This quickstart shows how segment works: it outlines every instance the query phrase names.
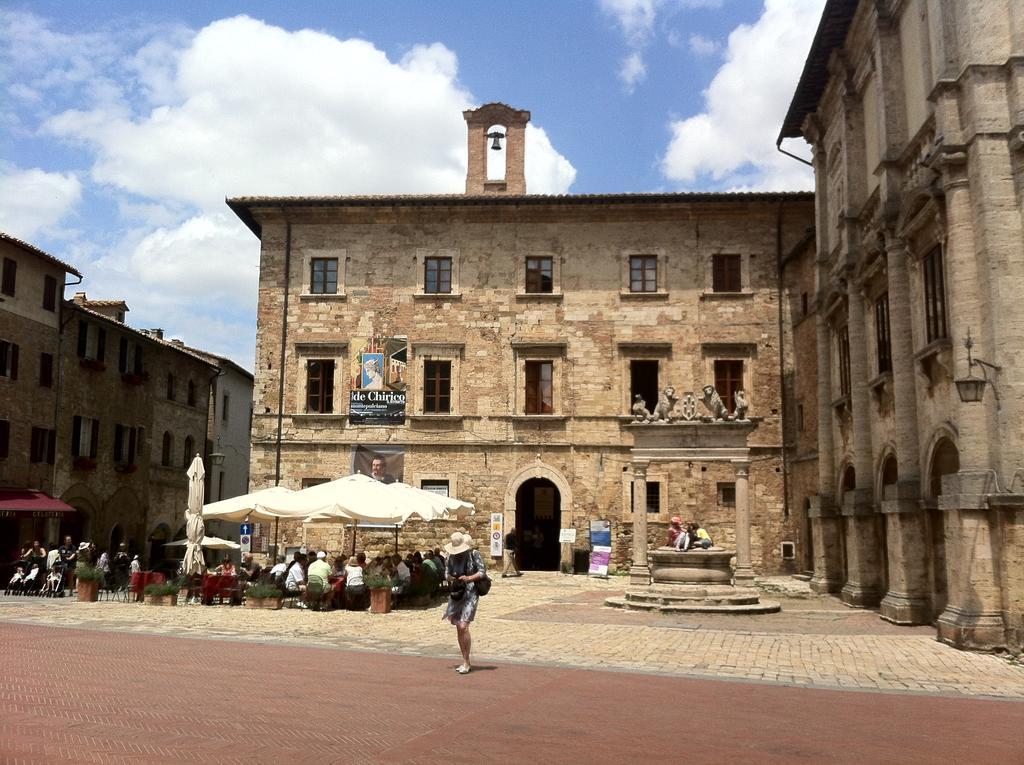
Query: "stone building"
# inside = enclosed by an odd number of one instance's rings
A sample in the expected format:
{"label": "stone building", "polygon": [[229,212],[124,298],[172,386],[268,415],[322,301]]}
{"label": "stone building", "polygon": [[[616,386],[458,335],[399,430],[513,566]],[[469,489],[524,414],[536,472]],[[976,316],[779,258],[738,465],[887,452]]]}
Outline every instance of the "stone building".
{"label": "stone building", "polygon": [[[817,408],[817,479],[793,486],[797,503],[807,508],[813,531],[813,587],[836,592],[850,605],[880,608],[882,617],[900,624],[936,623],[940,639],[965,647],[1022,646],[1024,635],[1024,306],[1016,292],[1024,285],[1024,33],[1020,3],[1007,0],[976,2],[829,0],[779,138],[803,136],[812,146],[816,185],[817,259],[810,250],[786,262],[784,281],[802,307],[791,315],[804,349],[792,378],[804,401],[804,418]],[[814,325],[816,338],[812,348],[807,327]]]}
{"label": "stone building", "polygon": [[[758,427],[750,439],[753,564],[758,571],[783,570],[783,547],[801,533],[785,502],[781,422],[778,260],[802,239],[813,218],[810,193],[529,195],[523,186],[524,130],[530,113],[491,103],[465,115],[470,132],[466,195],[238,198],[228,204],[262,241],[254,401],[252,485],[301,487],[359,470],[359,450],[385,455],[392,477],[475,502],[480,512],[474,534],[486,540],[488,514],[497,513],[520,534],[525,566],[550,570],[567,561],[558,543],[559,528],[575,527],[585,548],[590,520],[610,520],[614,533],[614,565],[629,560],[632,529],[631,407],[638,394],[651,410],[665,387],[697,392],[714,383],[731,410],[736,389],[747,391]],[[699,518],[727,546],[734,535],[735,474],[728,463],[692,461],[651,465],[644,494],[651,542],[661,544],[669,517]],[[340,529],[282,527],[283,545],[314,544],[340,549]],[[402,546],[439,541],[448,530],[445,526],[408,535]],[[485,157],[497,143],[505,159],[505,173],[488,172]],[[366,413],[374,406],[385,413],[384,421]]]}
{"label": "stone building", "polygon": [[57,388],[61,307],[65,282],[68,275],[82,280],[76,269],[30,244],[0,232],[0,419],[0,561],[7,563],[16,545],[35,539],[48,541],[57,539],[74,515],[66,504],[55,500],[54,468],[56,457]]}

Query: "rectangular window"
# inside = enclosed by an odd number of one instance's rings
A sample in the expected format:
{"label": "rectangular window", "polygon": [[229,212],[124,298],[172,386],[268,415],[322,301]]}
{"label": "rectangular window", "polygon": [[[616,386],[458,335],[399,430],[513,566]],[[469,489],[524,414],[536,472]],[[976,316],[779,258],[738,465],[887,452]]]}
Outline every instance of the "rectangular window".
{"label": "rectangular window", "polygon": [[544,293],[549,294],[553,292],[553,259],[549,257],[526,257],[526,279],[525,292],[530,293]]}
{"label": "rectangular window", "polygon": [[718,504],[724,507],[735,507],[736,502],[735,483],[731,482],[722,482],[717,484]]}
{"label": "rectangular window", "polygon": [[637,394],[642,398],[647,409],[652,412],[657,404],[659,392],[658,380],[659,362],[655,360],[630,360],[630,407],[636,402]]}
{"label": "rectangular window", "polygon": [[170,372],[167,377],[167,385],[166,396],[167,400],[174,401],[175,399],[176,388],[174,375]]}
{"label": "rectangular window", "polygon": [[15,296],[16,286],[17,261],[9,258],[4,258],[2,266],[2,277],[0,277],[0,292],[11,297]]}
{"label": "rectangular window", "polygon": [[118,369],[121,374],[126,374],[129,370],[129,341],[125,338],[121,338],[119,342],[119,356]]}
{"label": "rectangular window", "polygon": [[333,395],[335,362],[331,360],[308,360],[307,365],[307,412],[316,413],[333,413]]}
{"label": "rectangular window", "polygon": [[743,389],[743,360],[715,360],[714,365],[715,387],[728,411],[731,413],[735,411],[735,391]]}
{"label": "rectangular window", "polygon": [[134,374],[141,375],[144,373],[143,362],[143,348],[141,344],[136,343],[134,346],[134,353],[132,369]]}
{"label": "rectangular window", "polygon": [[99,438],[99,424],[98,420],[75,415],[73,419],[72,442],[72,457],[83,457],[96,458]]}
{"label": "rectangular window", "polygon": [[888,293],[884,293],[875,303],[875,321],[878,374],[892,371]]}
{"label": "rectangular window", "polygon": [[840,380],[840,396],[849,396],[851,392],[850,351],[848,327],[844,326],[838,331],[837,336],[839,376]]}
{"label": "rectangular window", "polygon": [[0,459],[7,459],[9,455],[9,442],[10,424],[8,420],[0,420]]}
{"label": "rectangular window", "polygon": [[426,360],[424,366],[423,412],[428,413],[451,413],[451,361],[436,361]]}
{"label": "rectangular window", "polygon": [[807,292],[803,292],[801,295],[801,304],[802,316],[807,316],[809,309],[809,301]]}
{"label": "rectangular window", "polygon": [[[646,484],[646,511],[650,514],[658,514],[661,510],[661,501],[660,482],[647,481]],[[630,481],[630,507],[635,509],[635,497],[634,484]]]}
{"label": "rectangular window", "polygon": [[525,414],[553,414],[553,361],[526,361],[525,366],[526,385],[525,398]]}
{"label": "rectangular window", "polygon": [[637,293],[657,291],[657,255],[636,255],[630,257],[630,291]]}
{"label": "rectangular window", "polygon": [[54,277],[47,275],[44,280],[42,306],[44,310],[52,311],[56,311],[57,291],[57,281]]}
{"label": "rectangular window", "polygon": [[79,320],[78,324],[77,353],[78,357],[83,359],[87,358],[88,350],[88,323],[83,320]]}
{"label": "rectangular window", "polygon": [[53,355],[48,353],[40,353],[39,382],[40,387],[44,387],[49,388],[53,387]]}
{"label": "rectangular window", "polygon": [[797,404],[797,427],[799,431],[804,431],[804,409],[803,404]]}
{"label": "rectangular window", "polygon": [[229,406],[230,398],[228,393],[224,393],[222,399],[222,422],[228,422],[229,418]]}
{"label": "rectangular window", "polygon": [[127,428],[117,423],[115,426],[113,448],[113,458],[116,463],[121,463],[125,461],[127,450]]}
{"label": "rectangular window", "polygon": [[55,430],[33,427],[31,431],[30,454],[30,462],[37,464],[54,464],[56,434]]}
{"label": "rectangular window", "polygon": [[742,291],[741,274],[741,256],[737,254],[715,254],[712,261],[713,292],[737,293]]}
{"label": "rectangular window", "polygon": [[430,294],[446,294],[451,293],[452,261],[451,257],[426,257],[424,261],[424,292]]}
{"label": "rectangular window", "polygon": [[311,271],[310,294],[336,294],[338,290],[338,258],[312,258],[311,263]]}
{"label": "rectangular window", "polygon": [[17,379],[18,372],[19,352],[19,345],[6,341],[0,340],[0,377],[6,377],[13,381]]}
{"label": "rectangular window", "polygon": [[945,294],[942,251],[940,247],[936,247],[922,259],[922,273],[924,284],[926,337],[928,343],[947,337]]}
{"label": "rectangular window", "polygon": [[421,481],[420,487],[422,490],[437,494],[445,497],[449,496],[449,481],[446,479],[425,479]]}

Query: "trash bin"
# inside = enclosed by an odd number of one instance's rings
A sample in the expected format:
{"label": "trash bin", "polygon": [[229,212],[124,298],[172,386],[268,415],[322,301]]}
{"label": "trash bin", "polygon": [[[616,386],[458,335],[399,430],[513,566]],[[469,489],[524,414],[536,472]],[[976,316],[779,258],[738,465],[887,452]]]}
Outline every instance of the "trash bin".
{"label": "trash bin", "polygon": [[583,549],[575,549],[573,553],[573,574],[587,574],[589,570],[589,563],[590,551]]}

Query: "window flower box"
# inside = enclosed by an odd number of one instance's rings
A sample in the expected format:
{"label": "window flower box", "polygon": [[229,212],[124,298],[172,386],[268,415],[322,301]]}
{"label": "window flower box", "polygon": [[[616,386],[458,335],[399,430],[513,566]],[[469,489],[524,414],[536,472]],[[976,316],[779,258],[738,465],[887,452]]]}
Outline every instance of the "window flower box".
{"label": "window flower box", "polygon": [[92,471],[98,466],[95,460],[89,457],[80,456],[74,458],[72,465],[72,470],[83,471]]}
{"label": "window flower box", "polygon": [[138,469],[138,464],[116,464],[115,467],[115,471],[119,473],[126,474],[130,474],[135,473]]}
{"label": "window flower box", "polygon": [[91,359],[83,358],[79,360],[80,367],[84,369],[95,371],[103,371],[107,368],[104,362],[96,359]]}
{"label": "window flower box", "polygon": [[147,372],[138,373],[130,372],[126,372],[121,374],[122,381],[129,385],[138,386],[142,385],[149,380],[149,373]]}

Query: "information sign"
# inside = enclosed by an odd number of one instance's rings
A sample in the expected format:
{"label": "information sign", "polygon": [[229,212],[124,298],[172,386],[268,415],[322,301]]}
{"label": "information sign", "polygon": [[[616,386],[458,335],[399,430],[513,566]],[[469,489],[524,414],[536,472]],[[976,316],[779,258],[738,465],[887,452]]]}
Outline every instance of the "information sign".
{"label": "information sign", "polygon": [[503,554],[503,513],[492,513],[490,516],[490,553],[492,557],[501,557]]}
{"label": "information sign", "polygon": [[251,552],[251,545],[252,537],[247,534],[241,534],[240,539],[241,550],[242,554]]}
{"label": "information sign", "polygon": [[560,529],[559,540],[559,544],[575,544],[576,540],[577,532],[576,528],[564,528]]}

